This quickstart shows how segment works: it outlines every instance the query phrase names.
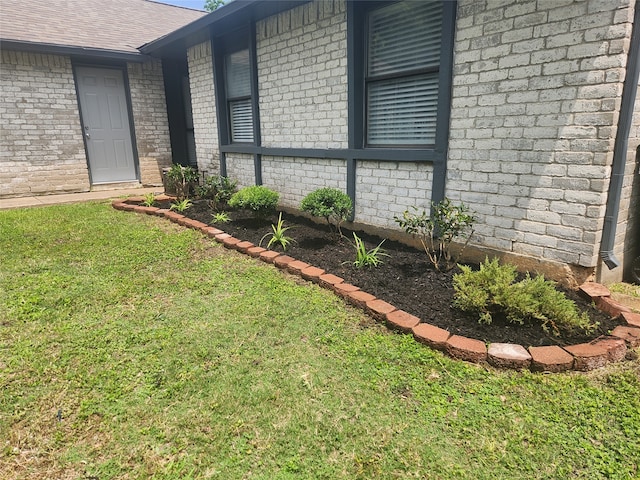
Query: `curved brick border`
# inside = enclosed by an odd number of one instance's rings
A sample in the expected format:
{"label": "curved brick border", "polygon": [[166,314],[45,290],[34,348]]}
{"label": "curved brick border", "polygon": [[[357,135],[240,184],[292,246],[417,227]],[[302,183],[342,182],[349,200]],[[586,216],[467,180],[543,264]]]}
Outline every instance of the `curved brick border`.
{"label": "curved brick border", "polygon": [[526,369],[537,372],[589,371],[624,359],[628,348],[640,347],[640,314],[634,313],[627,307],[613,300],[609,290],[604,286],[590,281],[579,287],[580,293],[592,301],[603,311],[614,317],[621,316],[626,322],[627,326],[618,326],[612,331],[610,336],[600,337],[589,343],[562,347],[556,346],[531,347],[527,348],[517,344],[493,343],[488,346],[482,341],[451,334],[444,329],[425,323],[420,323],[420,319],[366,292],[336,276],[286,255],[257,246],[247,241],[243,241],[205,223],[190,219],[174,211],[137,205],[144,199],[135,196],[124,200],[113,200],[112,205],[114,209],[160,216],[180,225],[200,231],[225,247],[261,260],[332,291],[350,303],[360,308],[375,319],[398,331],[412,334],[416,340],[455,358],[475,363],[486,362],[497,368]]}

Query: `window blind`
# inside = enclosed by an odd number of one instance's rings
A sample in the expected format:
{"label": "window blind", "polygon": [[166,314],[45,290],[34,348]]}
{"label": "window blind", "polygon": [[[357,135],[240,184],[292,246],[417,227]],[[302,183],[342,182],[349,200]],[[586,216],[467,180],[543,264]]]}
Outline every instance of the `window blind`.
{"label": "window blind", "polygon": [[231,101],[230,104],[231,131],[232,142],[253,142],[253,122],[251,100],[249,99],[243,99],[245,100]]}
{"label": "window blind", "polygon": [[247,49],[228,54],[225,59],[227,98],[229,102],[229,111],[232,142],[253,142],[253,117],[251,101],[251,83],[249,59],[249,51]]}
{"label": "window blind", "polygon": [[442,2],[428,2],[403,1],[370,12],[368,30],[367,99],[367,143],[373,145],[419,145],[434,144],[435,140],[438,94],[438,74],[442,28]]}

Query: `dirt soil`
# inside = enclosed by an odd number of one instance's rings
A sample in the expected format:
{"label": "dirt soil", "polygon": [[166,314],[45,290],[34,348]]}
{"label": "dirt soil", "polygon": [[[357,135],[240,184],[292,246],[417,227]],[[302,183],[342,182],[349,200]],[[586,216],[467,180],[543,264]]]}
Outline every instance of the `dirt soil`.
{"label": "dirt soil", "polygon": [[[386,240],[382,247],[389,257],[381,257],[384,263],[377,267],[356,268],[353,264],[355,258],[352,231],[342,227],[343,237],[339,238],[331,234],[328,225],[316,223],[303,217],[283,213],[284,225],[293,227],[286,233],[294,239],[285,254],[338,276],[398,308],[417,316],[422,321],[445,329],[452,333],[492,343],[499,342],[520,344],[524,346],[565,345],[584,343],[606,334],[622,322],[617,319],[613,319],[599,311],[575,291],[563,290],[577,305],[579,309],[588,312],[591,319],[600,324],[595,333],[587,335],[561,333],[559,338],[546,332],[538,325],[514,325],[496,318],[491,325],[480,324],[477,318],[453,308],[452,303],[454,292],[452,281],[453,274],[460,272],[458,268],[448,272],[439,272],[433,268],[424,252],[397,242]],[[229,211],[232,221],[214,226],[237,238],[265,247],[270,237],[262,238],[271,231],[271,225],[277,222],[277,215],[259,221],[245,211]],[[212,212],[203,201],[197,201],[192,208],[183,213],[187,216],[206,223],[212,222]],[[364,240],[368,249],[377,246],[383,240],[356,230],[357,235]],[[272,249],[282,251],[279,247]]]}

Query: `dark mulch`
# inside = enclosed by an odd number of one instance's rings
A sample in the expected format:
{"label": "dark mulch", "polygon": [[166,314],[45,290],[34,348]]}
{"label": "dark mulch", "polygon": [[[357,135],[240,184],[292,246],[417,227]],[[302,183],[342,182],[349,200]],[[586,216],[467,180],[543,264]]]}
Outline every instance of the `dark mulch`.
{"label": "dark mulch", "polygon": [[[286,226],[294,226],[286,233],[296,241],[287,248],[286,254],[336,275],[400,309],[419,317],[422,321],[445,329],[452,333],[489,342],[504,342],[529,346],[578,344],[590,341],[599,336],[605,335],[620,323],[599,311],[574,291],[562,290],[583,310],[588,311],[591,319],[600,323],[596,332],[590,335],[563,335],[557,338],[549,334],[536,325],[512,325],[496,319],[491,325],[479,324],[476,318],[451,307],[454,291],[451,279],[458,269],[445,273],[436,271],[429,262],[424,252],[394,241],[384,241],[383,248],[390,257],[383,257],[383,264],[375,268],[357,268],[352,264],[355,258],[352,231],[342,228],[344,238],[338,239],[331,234],[327,225],[318,224],[303,217],[282,213]],[[244,211],[227,212],[233,221],[214,226],[235,237],[258,245],[265,234],[271,232],[271,225],[277,221],[277,215],[264,220],[256,220]],[[212,219],[211,212],[204,201],[197,203],[184,213],[189,217],[209,224]],[[357,231],[357,235],[364,240],[368,248],[376,247],[382,239]],[[261,242],[263,247],[268,241],[268,237]]]}

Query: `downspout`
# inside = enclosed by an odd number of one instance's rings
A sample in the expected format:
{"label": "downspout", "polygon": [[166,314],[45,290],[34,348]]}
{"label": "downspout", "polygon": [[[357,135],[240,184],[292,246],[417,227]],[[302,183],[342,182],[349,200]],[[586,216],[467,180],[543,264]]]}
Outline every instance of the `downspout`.
{"label": "downspout", "polygon": [[631,38],[625,79],[623,88],[619,122],[614,147],[611,176],[606,207],[600,253],[602,260],[610,270],[620,266],[620,261],[614,256],[615,239],[626,161],[628,145],[628,139],[631,127],[640,69],[640,0],[636,0],[635,7],[633,27]]}

